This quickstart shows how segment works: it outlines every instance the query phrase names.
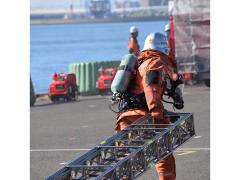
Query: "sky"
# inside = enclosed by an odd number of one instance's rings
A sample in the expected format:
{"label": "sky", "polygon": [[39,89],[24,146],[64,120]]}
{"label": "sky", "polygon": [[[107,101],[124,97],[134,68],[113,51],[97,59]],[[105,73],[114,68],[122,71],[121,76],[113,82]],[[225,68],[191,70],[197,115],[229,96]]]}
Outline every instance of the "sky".
{"label": "sky", "polygon": [[[30,3],[31,9],[48,8],[46,9],[57,8],[65,8],[70,6],[71,2],[73,2],[73,6],[78,7],[84,7],[85,0],[30,0]],[[116,0],[111,0],[112,2]],[[117,1],[121,1],[123,0],[119,0]]]}
{"label": "sky", "polygon": [[[84,4],[85,0],[30,0],[30,5],[31,9],[40,9],[44,8],[48,9],[55,8],[65,8],[70,6],[71,2],[73,2],[73,5],[76,7],[84,7]],[[114,1],[118,1],[120,2],[125,0],[109,0],[113,3]],[[134,1],[139,1],[137,0],[131,0]]]}
{"label": "sky", "polygon": [[84,5],[84,0],[30,0],[30,5],[31,9],[48,8],[65,8],[70,6],[71,2],[73,2],[73,5],[79,7],[83,7]]}

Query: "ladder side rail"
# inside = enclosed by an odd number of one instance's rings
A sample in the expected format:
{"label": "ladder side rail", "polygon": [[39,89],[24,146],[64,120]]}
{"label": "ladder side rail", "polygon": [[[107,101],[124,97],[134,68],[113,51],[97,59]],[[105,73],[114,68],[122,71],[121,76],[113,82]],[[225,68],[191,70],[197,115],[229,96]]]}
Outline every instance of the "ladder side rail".
{"label": "ladder side rail", "polygon": [[[134,158],[134,155],[139,152],[144,151],[150,150],[150,153],[147,154],[150,156],[147,156],[146,152],[143,153],[145,154],[142,159],[144,159],[146,166],[148,167],[152,160],[153,161],[155,159],[155,163],[163,159],[174,152],[172,151],[176,149],[179,147],[189,140],[195,133],[189,132],[190,134],[187,139],[183,139],[185,140],[180,142],[182,143],[174,147],[173,146],[171,143],[171,139],[172,139],[171,135],[172,135],[170,131],[173,131],[174,129],[172,126],[171,129],[167,130],[164,132],[160,134],[155,137],[154,138],[150,144],[147,142],[144,147],[142,147],[135,153],[136,152],[134,152],[129,155],[130,156],[125,158],[126,161],[130,159],[128,158]],[[191,113],[187,113],[176,122],[175,129],[176,127],[184,125],[185,121],[192,120],[193,123],[193,119],[194,118],[190,118],[194,115]],[[125,165],[121,163],[125,163],[125,161],[120,161],[113,167],[103,174],[102,174],[96,179],[107,178],[109,173],[111,175],[117,166],[121,166]],[[140,170],[135,177],[137,177],[144,173],[145,172],[144,170]],[[157,143],[159,147],[157,148],[153,148],[150,146],[157,146],[153,143]],[[158,153],[160,150],[161,152],[161,156],[156,158],[156,155],[160,155]],[[157,142],[160,140],[165,140],[161,143]],[[153,152],[155,149],[157,152]],[[122,169],[127,169],[127,167],[126,167]],[[132,166],[130,169],[132,170]],[[164,146],[164,147],[161,146],[165,145]],[[191,125],[194,126],[193,124]]]}
{"label": "ladder side rail", "polygon": [[[117,138],[121,138],[119,137],[124,136],[125,132],[120,131],[122,132],[116,134],[112,136],[106,140],[101,144],[98,145],[89,151],[87,152],[83,155],[70,162],[68,165],[74,165],[78,164],[78,165],[82,164],[89,159],[94,158],[94,157],[98,152],[99,148],[97,147],[102,145],[102,144],[106,145],[111,143]],[[46,180],[53,180],[63,178],[66,176],[69,176],[69,174],[71,171],[72,170],[68,167],[63,167],[53,174],[46,178]]]}
{"label": "ladder side rail", "polygon": [[[68,164],[67,166],[70,165],[83,165],[84,162],[90,159],[92,159],[96,157],[96,156],[99,152],[99,147],[113,143],[115,140],[115,139],[123,137],[125,134],[126,136],[126,132],[122,131],[121,132],[114,135],[106,140],[101,144],[98,145],[89,151],[85,154],[79,157]],[[65,175],[66,177],[70,176],[71,170],[71,168],[65,166],[56,172],[52,175],[46,178],[46,180],[64,179]]]}
{"label": "ladder side rail", "polygon": [[96,154],[97,150],[98,149],[94,147],[94,148],[89,151],[85,154],[79,157],[68,164],[69,165],[63,167],[53,174],[46,178],[46,180],[54,180],[59,179],[64,180],[65,175],[66,176],[69,176],[70,172],[71,174],[71,169],[68,167],[67,166],[70,165],[82,164],[80,163],[83,162],[90,156],[92,156]]}

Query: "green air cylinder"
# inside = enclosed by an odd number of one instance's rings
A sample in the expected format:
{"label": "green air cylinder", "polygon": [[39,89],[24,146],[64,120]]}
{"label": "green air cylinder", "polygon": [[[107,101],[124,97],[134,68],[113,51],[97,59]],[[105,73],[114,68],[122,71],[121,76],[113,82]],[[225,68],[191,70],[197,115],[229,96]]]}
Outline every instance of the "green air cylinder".
{"label": "green air cylinder", "polygon": [[76,75],[76,82],[78,86],[78,92],[80,92],[80,75],[81,69],[80,71],[81,67],[80,64],[75,64],[76,73],[75,71]]}
{"label": "green air cylinder", "polygon": [[97,78],[95,74],[96,70],[96,62],[92,62],[91,65],[91,70],[92,68],[91,74],[92,82],[91,83],[91,87],[93,94],[96,94],[97,90],[96,88],[96,84]]}
{"label": "green air cylinder", "polygon": [[122,93],[126,91],[131,80],[135,75],[135,73],[137,65],[137,59],[132,54],[128,54],[123,57],[120,64],[118,68],[118,70],[114,78],[111,87],[111,91],[114,93],[118,93],[116,92]]}
{"label": "green air cylinder", "polygon": [[86,72],[85,74],[86,68],[85,67],[85,63],[80,63],[80,82],[79,86],[81,87],[79,87],[80,91],[80,95],[81,93],[84,94],[85,92],[85,88],[86,90],[85,86],[86,86],[85,82],[85,78],[86,74],[85,76]]}
{"label": "green air cylinder", "polygon": [[[99,74],[100,63],[99,62],[95,62],[94,67],[94,73],[96,81],[98,80]],[[96,83],[95,86],[96,88]]]}
{"label": "green air cylinder", "polygon": [[85,79],[85,90],[86,94],[90,94],[92,90],[91,87],[92,78],[91,77],[91,73],[92,69],[91,68],[91,64],[89,63],[85,63],[86,68]]}

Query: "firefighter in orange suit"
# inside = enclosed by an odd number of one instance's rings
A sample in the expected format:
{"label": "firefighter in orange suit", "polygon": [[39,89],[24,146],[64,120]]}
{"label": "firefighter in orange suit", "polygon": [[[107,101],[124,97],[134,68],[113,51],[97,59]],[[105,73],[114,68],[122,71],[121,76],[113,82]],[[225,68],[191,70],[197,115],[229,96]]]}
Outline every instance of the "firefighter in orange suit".
{"label": "firefighter in orange suit", "polygon": [[138,34],[139,32],[137,27],[133,26],[131,27],[130,28],[130,32],[131,36],[128,41],[128,50],[130,54],[134,54],[137,57],[138,56],[140,52],[140,48],[137,40]]}
{"label": "firefighter in orange suit", "polygon": [[[133,97],[136,97],[141,94],[145,94],[144,100],[140,101],[147,104],[143,106],[131,108],[117,114],[117,122],[115,128],[116,132],[120,131],[127,127],[139,118],[151,112],[151,114],[156,124],[169,124],[170,120],[165,117],[164,112],[164,108],[161,100],[166,87],[165,77],[167,76],[175,81],[179,78],[178,74],[174,73],[173,70],[174,64],[169,60],[170,58],[168,55],[169,50],[166,38],[163,34],[156,32],[148,35],[145,41],[143,50],[138,58],[139,65],[136,73],[136,77],[130,85],[129,90],[128,90]],[[175,180],[176,178],[175,160],[173,155],[169,155],[163,160],[156,164],[156,169],[159,176],[159,180]]]}

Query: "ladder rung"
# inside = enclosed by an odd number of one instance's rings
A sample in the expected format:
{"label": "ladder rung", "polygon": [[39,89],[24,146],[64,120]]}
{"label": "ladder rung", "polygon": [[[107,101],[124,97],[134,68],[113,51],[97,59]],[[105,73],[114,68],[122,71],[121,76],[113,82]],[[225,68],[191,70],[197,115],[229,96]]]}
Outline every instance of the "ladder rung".
{"label": "ladder rung", "polygon": [[132,148],[138,148],[142,146],[97,146],[95,147],[102,148],[117,148],[121,149]]}
{"label": "ladder rung", "polygon": [[64,167],[73,168],[106,168],[113,167],[113,165],[67,165]]}
{"label": "ladder rung", "polygon": [[122,130],[124,131],[137,130],[165,130],[170,128],[127,128]]}
{"label": "ladder rung", "polygon": [[[103,141],[85,154],[73,161],[68,165],[62,168],[46,179],[47,180],[69,180],[74,178],[88,180],[93,179],[90,177],[95,177],[96,180],[100,180],[104,179],[111,180],[120,179],[124,177],[130,180],[137,178],[149,168],[153,164],[163,159],[195,135],[195,131],[193,117],[193,113],[170,113],[166,116],[180,116],[173,124],[153,124],[153,119],[148,115],[139,119],[139,120],[132,124],[127,128],[114,135],[106,140]],[[155,126],[168,126],[165,128],[158,128]],[[72,175],[71,173],[76,174],[78,175]],[[85,165],[87,164],[94,164],[92,165]]]}
{"label": "ladder rung", "polygon": [[130,125],[130,127],[133,126],[156,126],[160,125],[167,126],[173,126],[176,124],[172,123],[170,124],[134,124]]}

